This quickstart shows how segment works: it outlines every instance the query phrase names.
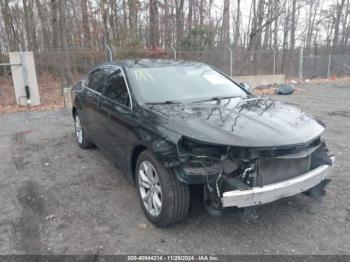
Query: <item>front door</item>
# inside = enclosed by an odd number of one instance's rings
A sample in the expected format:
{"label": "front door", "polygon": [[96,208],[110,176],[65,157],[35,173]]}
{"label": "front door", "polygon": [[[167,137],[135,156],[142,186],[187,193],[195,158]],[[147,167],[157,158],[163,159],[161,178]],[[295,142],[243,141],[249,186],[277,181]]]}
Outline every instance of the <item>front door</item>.
{"label": "front door", "polygon": [[106,81],[101,102],[98,110],[98,114],[101,119],[101,128],[103,133],[104,147],[112,157],[115,162],[122,167],[125,167],[127,163],[127,157],[128,147],[136,137],[133,132],[133,127],[135,120],[131,104],[131,99],[122,69],[116,67],[112,67]]}
{"label": "front door", "polygon": [[99,144],[100,130],[99,129],[97,113],[99,102],[100,104],[101,95],[106,78],[108,74],[108,67],[102,66],[93,70],[88,74],[87,83],[85,83],[86,89],[84,93],[84,103],[85,107],[84,111],[84,125],[90,136],[97,144]]}

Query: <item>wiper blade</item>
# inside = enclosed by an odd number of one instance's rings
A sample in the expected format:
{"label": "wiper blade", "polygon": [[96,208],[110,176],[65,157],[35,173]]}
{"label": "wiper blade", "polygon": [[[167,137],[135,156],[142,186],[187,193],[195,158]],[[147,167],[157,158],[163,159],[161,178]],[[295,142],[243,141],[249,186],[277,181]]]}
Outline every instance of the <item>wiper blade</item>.
{"label": "wiper blade", "polygon": [[192,103],[204,102],[209,101],[219,101],[224,99],[235,98],[242,97],[240,96],[218,96],[210,98],[199,100],[193,101]]}
{"label": "wiper blade", "polygon": [[167,101],[153,102],[148,102],[145,104],[150,105],[157,105],[170,104],[168,105],[175,104],[182,104],[182,102],[174,100],[165,100]]}

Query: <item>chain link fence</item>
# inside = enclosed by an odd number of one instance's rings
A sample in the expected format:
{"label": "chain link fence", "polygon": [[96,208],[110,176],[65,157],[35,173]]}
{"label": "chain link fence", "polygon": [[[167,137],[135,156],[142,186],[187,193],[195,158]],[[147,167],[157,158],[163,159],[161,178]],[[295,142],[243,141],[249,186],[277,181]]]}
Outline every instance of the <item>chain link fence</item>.
{"label": "chain link fence", "polygon": [[[113,59],[144,58],[167,58],[172,59],[197,61],[209,64],[215,67],[229,75],[235,76],[258,75],[285,74],[288,79],[300,78],[305,79],[339,77],[350,76],[350,49],[348,52],[338,53],[332,55],[326,51],[317,53],[311,50],[305,50],[299,49],[292,51],[275,50],[271,49],[252,52],[246,49],[242,48],[233,49],[229,48],[212,48],[214,49],[196,50],[182,50],[170,49],[148,50],[144,51],[129,49],[115,49],[113,52]],[[95,65],[109,61],[109,54],[107,49],[101,51],[78,48],[80,49],[58,50],[50,50],[42,52],[34,52],[35,61],[41,100],[44,103],[53,103],[59,101],[62,103],[63,88],[70,86],[76,82]],[[0,67],[0,106],[11,104],[15,104],[10,67]],[[8,62],[8,56],[4,55],[0,55],[0,64]]]}
{"label": "chain link fence", "polygon": [[303,57],[303,68],[302,70],[303,74],[303,78],[322,78],[339,77],[350,76],[350,54],[335,54],[337,55],[326,54],[320,55],[310,54]]}
{"label": "chain link fence", "polygon": [[[252,52],[246,49],[214,48],[203,50],[169,50],[163,49],[151,51],[143,51],[123,49],[116,49],[113,53],[113,59],[144,58],[164,58],[196,61],[206,63],[214,66],[229,75],[236,76],[252,75],[275,74],[285,74],[287,78],[317,78],[324,78],[334,76],[341,77],[346,76],[350,76],[350,52],[332,55],[326,52],[320,54],[316,54],[311,51],[302,51],[299,49],[292,51],[275,50],[271,49],[267,50],[260,50]],[[58,50],[52,50],[41,52],[34,52],[37,73],[39,77],[42,75],[49,73],[59,78],[63,85],[70,85],[76,76],[82,75],[88,72],[94,65],[103,63],[109,60],[109,55],[107,51],[98,51],[90,49],[83,49]],[[11,74],[9,68],[4,67],[0,67],[0,77],[5,77]],[[8,57],[4,55],[0,55],[0,64],[8,62]]]}
{"label": "chain link fence", "polygon": [[[170,50],[163,49],[150,51],[144,51],[121,49],[114,50],[112,59],[148,58],[163,58],[196,61],[209,64],[232,76],[275,74],[285,74],[287,78],[315,78],[324,78],[332,76],[342,77],[345,76],[350,76],[350,49],[348,54],[338,54],[332,55],[326,52],[316,55],[310,51],[305,51],[298,49],[293,51],[273,50],[261,50],[253,52],[245,49],[217,48],[204,50],[178,50],[174,49]],[[43,52],[34,52],[37,70],[38,74],[50,73],[69,78],[76,75],[86,74],[94,65],[103,63],[109,60],[109,55],[107,51],[99,51],[88,49],[72,49],[70,50],[55,50]]]}
{"label": "chain link fence", "polygon": [[299,49],[293,51],[271,50],[264,50],[252,52],[242,49],[238,50],[226,49],[213,49],[202,51],[177,51],[177,58],[182,59],[202,62],[213,65],[229,75],[236,76],[259,75],[285,74],[287,78],[292,79],[298,78],[303,79],[342,77],[350,76],[350,49],[349,53],[337,54],[333,55],[326,52],[316,55],[311,51],[307,51]]}

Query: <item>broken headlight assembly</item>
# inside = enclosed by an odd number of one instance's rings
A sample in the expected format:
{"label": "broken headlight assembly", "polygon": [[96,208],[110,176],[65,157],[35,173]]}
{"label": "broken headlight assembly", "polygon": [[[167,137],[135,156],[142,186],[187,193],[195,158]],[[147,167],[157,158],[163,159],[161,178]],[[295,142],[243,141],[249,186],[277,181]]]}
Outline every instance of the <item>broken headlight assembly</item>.
{"label": "broken headlight assembly", "polygon": [[[190,175],[199,175],[210,176],[219,174],[223,157],[227,154],[227,147],[218,145],[214,145],[206,144],[184,138],[182,138],[178,144],[178,153],[181,159],[182,164],[182,168]],[[236,168],[237,164],[233,162],[228,160],[224,160],[225,164],[224,163],[225,168],[229,171]]]}
{"label": "broken headlight assembly", "polygon": [[[176,172],[181,176],[183,180],[191,184],[204,183],[210,187],[211,185],[218,189],[222,188],[225,181],[229,178],[234,178],[238,181],[242,181],[247,186],[255,184],[256,174],[256,161],[246,160],[239,160],[232,157],[231,152],[232,148],[229,146],[215,145],[207,144],[191,140],[183,137],[178,144],[178,153],[181,160],[181,171]],[[233,186],[235,181],[230,181]]]}

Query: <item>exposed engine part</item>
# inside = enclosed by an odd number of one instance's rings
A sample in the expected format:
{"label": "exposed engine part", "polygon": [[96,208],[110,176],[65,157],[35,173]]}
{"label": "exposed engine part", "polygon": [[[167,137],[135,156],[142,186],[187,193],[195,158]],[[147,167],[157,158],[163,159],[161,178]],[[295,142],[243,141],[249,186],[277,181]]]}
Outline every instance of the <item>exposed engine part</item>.
{"label": "exposed engine part", "polygon": [[[225,192],[251,190],[255,187],[261,187],[269,185],[293,178],[306,173],[318,167],[332,162],[325,144],[318,138],[307,145],[281,148],[259,149],[245,149],[228,146],[206,144],[188,139],[183,138],[178,144],[177,149],[179,154],[182,159],[181,167],[183,180],[188,182],[186,176],[191,177],[191,181],[201,181],[204,185],[204,197],[206,208],[210,213],[217,215],[223,207],[221,200]],[[317,188],[310,190],[310,195],[322,194],[322,188],[323,182]]]}
{"label": "exposed engine part", "polygon": [[248,167],[250,168],[246,168],[243,173],[241,177],[243,181],[245,179],[247,174],[249,173],[247,172],[254,170],[254,167]]}
{"label": "exposed engine part", "polygon": [[216,189],[217,197],[220,198],[220,190],[218,184],[222,175],[222,172],[220,172],[216,179]]}
{"label": "exposed engine part", "polygon": [[279,158],[261,159],[259,162],[259,173],[261,178],[257,186],[262,186],[278,182],[295,177],[296,176],[309,172],[309,166],[310,156],[302,158]]}
{"label": "exposed engine part", "polygon": [[227,154],[221,156],[221,160],[219,164],[219,174],[216,179],[216,189],[217,197],[220,198],[221,196],[221,195],[218,183],[219,183],[220,180],[224,171],[224,167],[223,164],[224,162],[227,158]]}
{"label": "exposed engine part", "polygon": [[222,191],[225,192],[227,191],[238,190],[242,191],[250,189],[252,187],[243,182],[242,181],[239,177],[224,176],[223,178],[223,182]]}
{"label": "exposed engine part", "polygon": [[[215,202],[213,202],[211,198],[207,196],[204,196],[204,203],[206,211],[211,215],[216,216],[220,216],[222,214],[223,210],[224,209]],[[206,192],[205,188],[204,191],[205,192]]]}
{"label": "exposed engine part", "polygon": [[225,174],[229,174],[233,172],[238,169],[240,164],[239,161],[236,161],[227,159],[225,160],[224,160],[222,164],[223,164],[223,171]]}
{"label": "exposed engine part", "polygon": [[[214,214],[217,213],[215,210],[219,210],[223,208],[222,207],[220,199],[217,194],[217,188],[210,185],[210,183],[203,185],[204,195],[204,202],[207,210],[210,211],[215,211]],[[209,213],[214,213],[212,212],[211,212]]]}

